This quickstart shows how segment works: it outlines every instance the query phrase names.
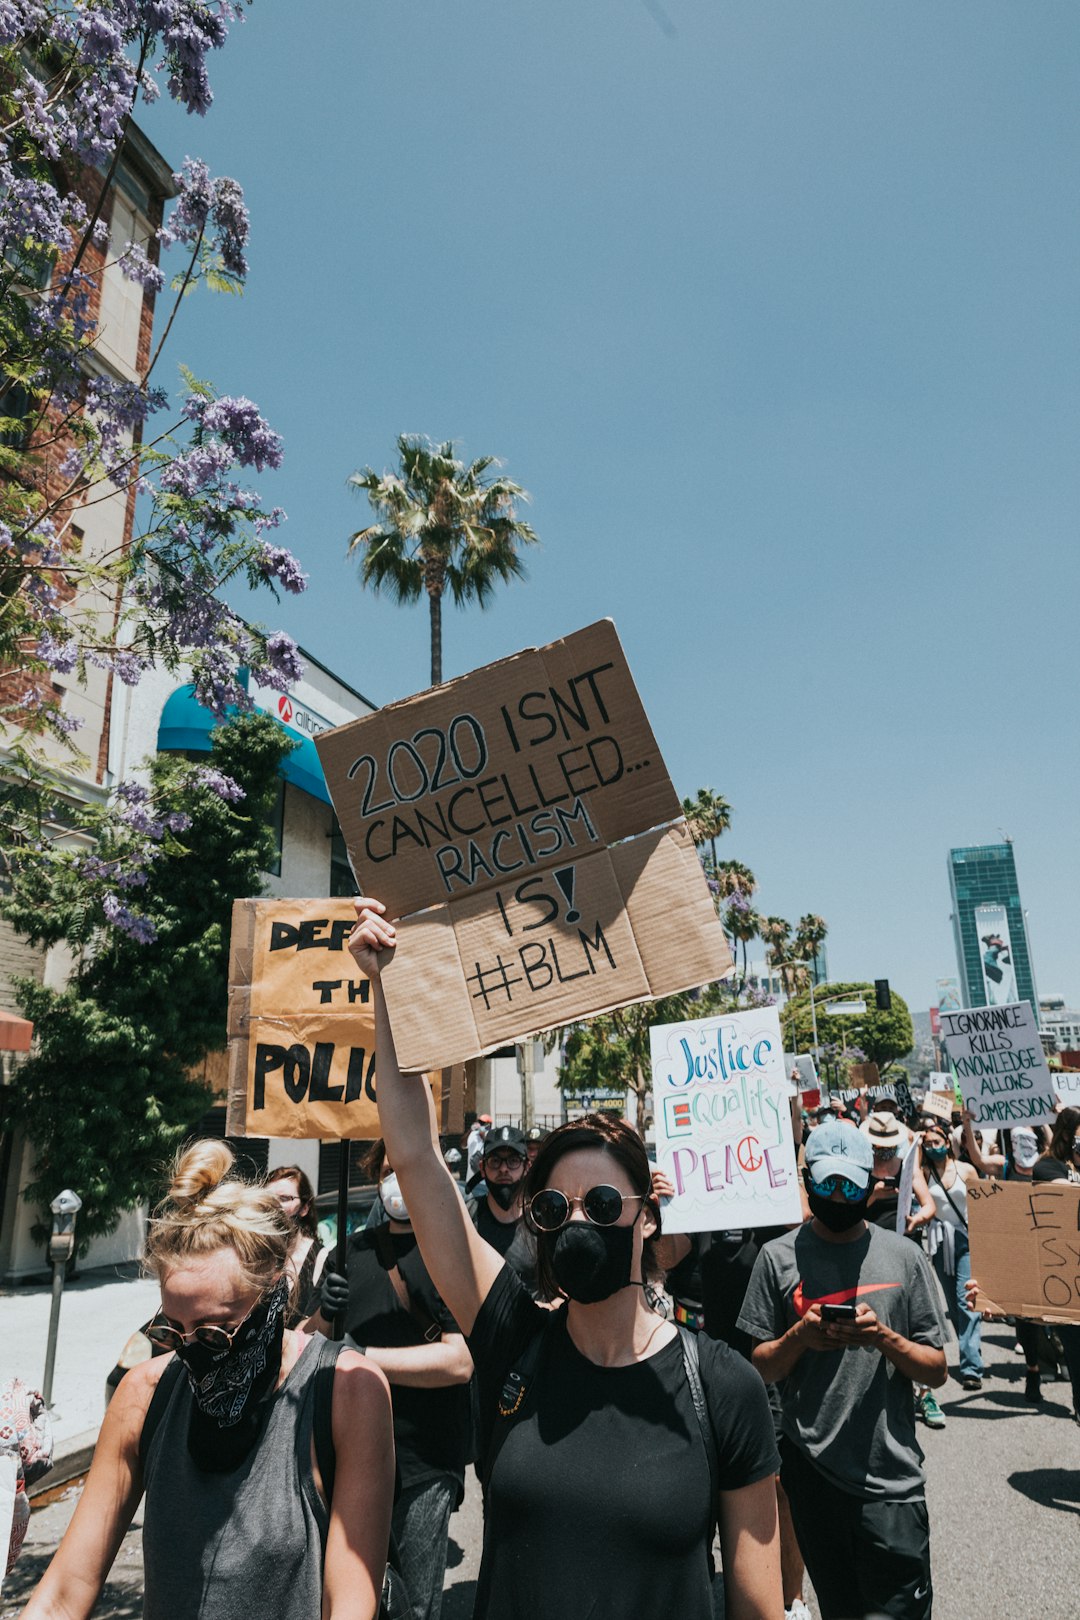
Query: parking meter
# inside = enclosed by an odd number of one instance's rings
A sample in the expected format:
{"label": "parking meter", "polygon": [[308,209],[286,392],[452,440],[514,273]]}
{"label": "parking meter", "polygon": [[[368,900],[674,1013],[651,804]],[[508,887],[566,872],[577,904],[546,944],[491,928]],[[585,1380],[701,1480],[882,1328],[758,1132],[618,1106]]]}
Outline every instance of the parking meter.
{"label": "parking meter", "polygon": [[65,1188],[51,1203],[50,1207],[53,1218],[47,1256],[53,1268],[52,1298],[42,1393],[46,1408],[52,1408],[52,1393],[61,1300],[64,1283],[65,1267],[74,1254],[76,1217],[82,1206],[82,1201],[74,1191]]}

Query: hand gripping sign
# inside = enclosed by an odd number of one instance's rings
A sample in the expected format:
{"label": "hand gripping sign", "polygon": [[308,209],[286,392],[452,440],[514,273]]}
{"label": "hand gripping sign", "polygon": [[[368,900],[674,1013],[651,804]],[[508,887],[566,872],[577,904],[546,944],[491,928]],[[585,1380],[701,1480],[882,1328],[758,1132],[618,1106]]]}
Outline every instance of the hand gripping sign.
{"label": "hand gripping sign", "polygon": [[453,1064],[520,1038],[613,1008],[715,980],[730,971],[731,958],[673,788],[611,622],[603,621],[549,646],[531,649],[322,735],[315,740],[357,880],[396,918],[400,948],[381,976],[401,1065],[411,1071]]}
{"label": "hand gripping sign", "polygon": [[[229,996],[229,1077],[228,1134],[299,1138],[373,1139],[378,1136],[376,1052],[369,981],[361,975],[346,946],[356,915],[351,899],[325,900],[238,900],[233,909]],[[463,1129],[464,1070],[460,1067],[429,1075],[443,1131]]]}

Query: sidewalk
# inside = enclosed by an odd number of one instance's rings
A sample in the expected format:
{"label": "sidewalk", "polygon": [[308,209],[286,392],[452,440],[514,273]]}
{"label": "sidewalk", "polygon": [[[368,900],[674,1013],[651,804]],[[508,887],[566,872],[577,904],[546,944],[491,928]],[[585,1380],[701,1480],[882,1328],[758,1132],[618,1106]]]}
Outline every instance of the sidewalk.
{"label": "sidewalk", "polygon": [[[66,1284],[61,1306],[51,1414],[57,1458],[78,1447],[92,1444],[104,1414],[105,1382],[130,1334],[152,1315],[161,1297],[156,1282],[140,1277],[135,1264],[89,1272]],[[52,1290],[46,1284],[0,1289],[0,1380],[16,1375],[38,1390],[42,1387]]]}

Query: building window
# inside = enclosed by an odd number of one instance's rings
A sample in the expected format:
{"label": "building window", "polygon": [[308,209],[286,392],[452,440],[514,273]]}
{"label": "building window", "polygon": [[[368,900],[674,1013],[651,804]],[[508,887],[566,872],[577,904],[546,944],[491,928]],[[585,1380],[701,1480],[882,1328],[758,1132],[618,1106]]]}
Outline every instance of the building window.
{"label": "building window", "polygon": [[330,881],[329,894],[333,897],[352,897],[360,892],[355,880],[348,858],[345,841],[336,817],[333,816],[330,837],[331,846],[330,857]]}
{"label": "building window", "polygon": [[270,875],[281,876],[284,831],[285,783],[283,779],[277,781],[277,793],[269,821],[270,830],[272,834],[275,853],[266,869]]}
{"label": "building window", "polygon": [[150,233],[126,199],[114,192],[106,264],[102,277],[99,326],[102,341],[119,361],[133,371],[137,368],[143,296],[141,284],[125,278],[118,261],[130,241],[145,247]]}

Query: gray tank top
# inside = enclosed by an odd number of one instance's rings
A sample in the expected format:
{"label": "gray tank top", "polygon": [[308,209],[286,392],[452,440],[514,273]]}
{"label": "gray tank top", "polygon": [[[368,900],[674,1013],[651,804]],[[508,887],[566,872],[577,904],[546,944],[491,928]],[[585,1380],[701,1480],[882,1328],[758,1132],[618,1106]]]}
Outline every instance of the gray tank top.
{"label": "gray tank top", "polygon": [[262,1436],[235,1471],[219,1475],[198,1469],[187,1449],[187,1427],[193,1398],[185,1375],[178,1377],[146,1454],[143,1542],[145,1577],[143,1620],[266,1620],[319,1620],[322,1606],[322,1570],[329,1515],[316,1488],[311,1465],[315,1378],[318,1366],[334,1360],[339,1348],[317,1334],[308,1342],[271,1403]]}

